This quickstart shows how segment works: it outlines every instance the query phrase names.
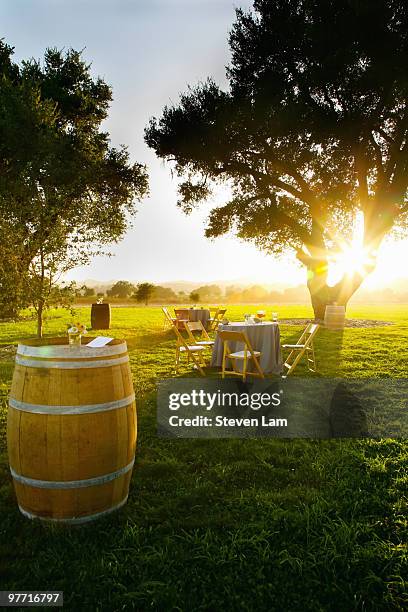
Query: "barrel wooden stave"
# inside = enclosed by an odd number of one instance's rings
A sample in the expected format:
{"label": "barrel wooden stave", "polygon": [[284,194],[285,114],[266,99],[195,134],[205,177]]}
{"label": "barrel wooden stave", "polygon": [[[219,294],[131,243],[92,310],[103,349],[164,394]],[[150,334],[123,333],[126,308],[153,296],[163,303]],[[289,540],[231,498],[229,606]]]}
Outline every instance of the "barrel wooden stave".
{"label": "barrel wooden stave", "polygon": [[60,406],[101,404],[115,401],[133,395],[133,385],[129,365],[125,364],[101,369],[68,370],[27,368],[16,364],[12,383],[10,396],[15,400],[40,405],[44,404]]}
{"label": "barrel wooden stave", "polygon": [[[126,408],[99,413],[80,415],[55,416],[32,414],[11,409],[9,424],[9,463],[16,472],[28,478],[62,481],[76,480],[80,477],[86,479],[98,475],[107,474],[129,464],[135,454],[136,434],[136,421],[133,417],[134,407],[133,403]],[[34,439],[36,444],[31,444]]]}
{"label": "barrel wooden stave", "polygon": [[95,487],[77,489],[57,490],[28,487],[17,482],[14,483],[16,493],[21,510],[32,518],[39,518],[65,522],[83,522],[80,520],[95,518],[106,512],[107,513],[118,508],[126,502],[131,478],[131,472],[119,478],[113,486],[109,483]]}
{"label": "barrel wooden stave", "polygon": [[[10,405],[13,401],[22,402],[23,410],[10,407],[8,417],[8,442],[10,466],[15,473],[14,481],[17,497],[21,511],[29,516],[71,522],[81,522],[111,511],[125,502],[127,498],[136,446],[136,415],[132,379],[128,362],[117,365],[83,369],[53,369],[16,365],[10,398]],[[96,405],[97,412],[78,414],[52,414],[53,407],[84,407],[91,408]],[[58,482],[64,485],[95,478],[100,479],[101,483],[71,488],[59,488]],[[23,408],[34,404],[36,409],[51,406],[49,414],[30,412]],[[122,404],[120,408],[98,409],[110,402],[118,402]],[[118,348],[115,355],[105,356],[99,352],[101,363],[117,358]],[[69,349],[68,355],[56,359],[69,362],[69,354],[75,356],[77,349]],[[34,479],[34,483],[20,482],[21,476],[25,479]],[[40,357],[27,357],[35,364],[35,359],[44,360],[44,355]],[[45,488],[35,486],[38,481],[45,483]],[[103,478],[113,474],[113,478],[104,483]],[[123,352],[127,355],[126,343]]]}

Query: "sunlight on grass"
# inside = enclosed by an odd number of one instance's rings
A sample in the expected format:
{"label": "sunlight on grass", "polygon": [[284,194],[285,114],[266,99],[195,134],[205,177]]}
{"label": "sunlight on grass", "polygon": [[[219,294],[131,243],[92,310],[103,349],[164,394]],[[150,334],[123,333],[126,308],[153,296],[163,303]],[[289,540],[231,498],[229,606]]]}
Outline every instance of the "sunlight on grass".
{"label": "sunlight on grass", "polygon": [[[272,440],[179,440],[159,439],[156,434],[156,381],[173,375],[174,339],[171,330],[163,331],[163,316],[159,307],[113,309],[111,335],[127,339],[137,398],[139,429],[137,457],[128,505],[120,513],[84,528],[70,529],[45,526],[26,520],[18,513],[8,469],[5,442],[6,401],[14,364],[9,356],[0,360],[1,392],[0,427],[0,568],[3,588],[48,588],[63,590],[67,609],[93,609],[94,601],[104,601],[105,609],[218,609],[228,599],[231,610],[270,609],[272,599],[282,610],[327,609],[336,601],[336,610],[367,609],[402,609],[405,590],[402,577],[406,567],[406,504],[404,500],[408,454],[406,442],[393,440],[344,441]],[[342,332],[320,331],[315,341],[320,376],[407,377],[408,339],[408,310],[402,305],[381,308],[372,306],[351,308],[348,317],[394,321],[394,326],[365,329],[346,329]],[[26,320],[14,324],[0,323],[0,349],[21,339],[35,335],[35,320]],[[45,325],[47,335],[63,334],[71,316],[62,310],[52,312]],[[305,305],[277,307],[280,319],[311,317],[311,309]],[[281,325],[282,342],[297,340],[302,328],[294,325]],[[228,306],[229,320],[241,320],[244,313],[259,307]],[[81,308],[80,320],[90,326],[90,308]],[[179,374],[196,375],[184,366]],[[262,306],[270,317],[271,306]],[[296,375],[307,373],[302,365]]]}

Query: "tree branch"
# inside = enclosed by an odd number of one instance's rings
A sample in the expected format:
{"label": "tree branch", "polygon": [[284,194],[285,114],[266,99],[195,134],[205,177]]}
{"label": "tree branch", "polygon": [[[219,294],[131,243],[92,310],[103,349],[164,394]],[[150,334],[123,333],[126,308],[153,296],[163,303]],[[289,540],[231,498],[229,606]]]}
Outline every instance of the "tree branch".
{"label": "tree branch", "polygon": [[383,158],[381,149],[374,136],[372,131],[370,131],[369,135],[369,139],[374,148],[376,160],[376,165],[378,172],[379,180],[382,180],[385,172],[383,164]]}
{"label": "tree branch", "polygon": [[256,180],[261,182],[262,186],[266,185],[269,186],[276,187],[309,205],[313,207],[316,203],[311,193],[306,194],[302,191],[300,191],[290,184],[285,182],[278,178],[273,178],[269,175],[253,169],[242,162],[235,161],[219,168],[216,174],[220,174],[232,172],[240,174],[244,174],[252,176]]}
{"label": "tree branch", "polygon": [[390,136],[380,127],[377,127],[372,131],[376,132],[385,140],[390,144],[395,144],[395,140]]}
{"label": "tree branch", "polygon": [[358,182],[358,193],[361,205],[363,209],[367,209],[369,199],[368,194],[368,186],[367,179],[368,167],[367,160],[360,151],[355,154],[355,165]]}

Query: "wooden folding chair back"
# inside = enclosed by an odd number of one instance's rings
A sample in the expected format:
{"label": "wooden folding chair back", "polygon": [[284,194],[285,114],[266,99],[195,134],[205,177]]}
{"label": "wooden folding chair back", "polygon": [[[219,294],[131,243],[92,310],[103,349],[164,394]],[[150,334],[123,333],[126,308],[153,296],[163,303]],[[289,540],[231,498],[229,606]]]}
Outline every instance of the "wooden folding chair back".
{"label": "wooden folding chair back", "polygon": [[[218,307],[214,313],[214,314],[209,320],[209,327],[210,331],[211,331],[215,330],[217,326],[226,313],[227,309],[223,309]],[[210,310],[210,315],[211,313],[211,308]]]}
{"label": "wooden folding chair back", "polygon": [[[218,336],[223,344],[222,375],[224,379],[226,373],[239,376],[245,381],[247,375],[264,378],[264,374],[260,366],[258,359],[262,353],[254,350],[245,332],[232,331],[226,330],[218,330]],[[239,350],[231,351],[230,342],[242,343],[244,347],[243,350]],[[248,360],[254,365],[256,371],[247,371]],[[230,359],[232,366],[232,370],[226,370],[226,361]],[[237,361],[243,362],[243,367],[241,372],[237,367]]]}
{"label": "wooden folding chair back", "polygon": [[293,345],[291,344],[285,344],[282,348],[287,349],[291,349],[286,359],[283,367],[285,368],[283,375],[285,377],[292,373],[304,355],[306,356],[308,369],[312,372],[316,372],[316,364],[313,340],[319,328],[319,324],[315,323],[309,323],[303,331],[297,343]]}
{"label": "wooden folding chair back", "polygon": [[[201,321],[192,322],[194,321],[189,321],[184,323],[185,328],[187,332],[189,340],[193,341],[195,343],[206,342],[204,343],[214,344],[203,325]],[[200,335],[194,336],[194,332],[199,332]]]}
{"label": "wooden folding chair back", "polygon": [[177,339],[175,361],[175,371],[177,374],[179,366],[181,354],[186,353],[188,364],[191,360],[202,376],[206,376],[202,366],[206,366],[202,353],[205,349],[205,346],[200,345],[189,342],[183,337],[176,325],[173,325],[173,329]]}
{"label": "wooden folding chair back", "polygon": [[164,314],[164,320],[163,329],[170,327],[168,326],[173,327],[174,323],[174,319],[171,316],[167,308],[166,307],[162,307],[162,310]]}
{"label": "wooden folding chair back", "polygon": [[189,310],[185,308],[179,309],[180,308],[174,309],[175,315],[175,323],[174,323],[178,329],[184,330],[184,323],[188,321],[189,321]]}
{"label": "wooden folding chair back", "polygon": [[252,348],[249,340],[245,332],[236,331],[228,330],[219,330],[218,335],[223,342],[227,341],[240,342],[245,344]]}

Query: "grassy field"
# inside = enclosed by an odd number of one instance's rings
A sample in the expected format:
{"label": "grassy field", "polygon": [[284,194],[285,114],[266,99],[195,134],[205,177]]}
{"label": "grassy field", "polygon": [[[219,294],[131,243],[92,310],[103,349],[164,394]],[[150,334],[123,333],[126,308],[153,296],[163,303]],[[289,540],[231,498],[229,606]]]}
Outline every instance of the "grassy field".
{"label": "grassy field", "polygon": [[[63,528],[27,521],[18,512],[8,468],[5,435],[6,400],[14,366],[4,347],[35,334],[34,320],[0,324],[0,488],[0,589],[45,589],[64,590],[65,610],[209,610],[332,611],[367,610],[404,610],[407,605],[407,482],[408,444],[400,440],[222,440],[165,440],[156,437],[155,392],[157,379],[172,377],[174,342],[171,331],[164,331],[160,308],[118,308],[113,311],[112,336],[127,338],[137,398],[139,422],[138,450],[129,501],[125,508],[115,515],[83,527]],[[385,307],[354,307],[347,313],[350,317],[393,321],[393,326],[319,333],[315,342],[320,376],[388,377],[408,377],[408,309],[405,304]],[[46,321],[46,335],[62,334],[71,317],[60,309]],[[278,307],[280,318],[312,316],[307,306]],[[293,341],[299,336],[300,327],[281,325],[282,341]],[[230,320],[241,320],[249,305],[227,309]],[[90,308],[80,308],[79,320],[90,325]],[[306,374],[300,367],[297,375]]]}

